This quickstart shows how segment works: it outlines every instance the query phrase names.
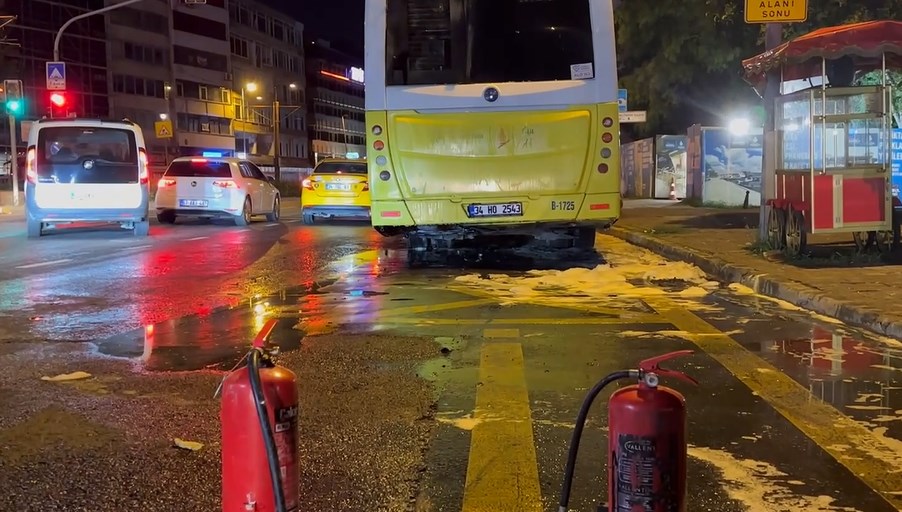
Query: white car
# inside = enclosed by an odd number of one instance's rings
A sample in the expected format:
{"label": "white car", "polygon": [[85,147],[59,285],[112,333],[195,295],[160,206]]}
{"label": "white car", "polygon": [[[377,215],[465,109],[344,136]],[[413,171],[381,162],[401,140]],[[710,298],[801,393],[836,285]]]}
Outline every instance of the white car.
{"label": "white car", "polygon": [[128,120],[117,121],[79,118],[41,119],[34,122],[28,136],[26,159],[26,181],[25,185],[27,234],[29,238],[39,237],[47,230],[75,222],[103,222],[119,224],[124,228],[133,230],[135,236],[147,236],[149,232],[149,215],[150,181],[146,149],[142,131],[139,126]]}
{"label": "white car", "polygon": [[179,216],[210,218],[232,218],[238,226],[247,226],[254,215],[264,215],[271,223],[280,219],[280,193],[272,181],[254,163],[236,158],[179,157],[173,160],[158,183],[155,204],[158,221],[173,224]]}

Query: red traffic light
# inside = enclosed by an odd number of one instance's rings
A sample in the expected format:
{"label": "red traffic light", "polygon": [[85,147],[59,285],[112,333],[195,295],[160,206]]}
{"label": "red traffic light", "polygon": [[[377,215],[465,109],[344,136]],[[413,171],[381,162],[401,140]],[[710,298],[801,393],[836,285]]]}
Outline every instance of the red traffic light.
{"label": "red traffic light", "polygon": [[64,94],[60,93],[54,93],[50,95],[50,100],[56,107],[63,107],[66,103],[66,98]]}

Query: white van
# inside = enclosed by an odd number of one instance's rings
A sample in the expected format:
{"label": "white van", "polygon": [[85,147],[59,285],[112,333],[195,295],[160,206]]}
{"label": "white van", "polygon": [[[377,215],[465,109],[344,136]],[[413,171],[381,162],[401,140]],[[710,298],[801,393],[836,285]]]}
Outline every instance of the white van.
{"label": "white van", "polygon": [[58,224],[77,222],[106,222],[119,224],[126,229],[133,229],[136,236],[147,236],[149,229],[149,173],[146,148],[141,127],[128,120],[115,121],[94,119],[67,118],[63,119],[41,119],[32,124],[27,141],[25,190],[27,233],[29,237],[39,237],[46,229],[52,229]]}

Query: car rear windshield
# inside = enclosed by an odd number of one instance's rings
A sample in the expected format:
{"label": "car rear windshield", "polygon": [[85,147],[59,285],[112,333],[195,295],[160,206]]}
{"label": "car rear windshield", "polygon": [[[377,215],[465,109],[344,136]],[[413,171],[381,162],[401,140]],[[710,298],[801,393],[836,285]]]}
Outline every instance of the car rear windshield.
{"label": "car rear windshield", "polygon": [[175,161],[171,163],[164,175],[168,177],[199,177],[222,178],[231,178],[232,174],[229,162],[213,161],[199,159],[189,161]]}
{"label": "car rear windshield", "polygon": [[367,175],[367,168],[366,164],[360,163],[350,163],[328,162],[326,163],[322,163],[315,167],[313,174],[358,174]]}
{"label": "car rear windshield", "polygon": [[589,0],[388,0],[386,31],[386,85],[417,85],[570,80],[573,66],[593,64],[594,57]]}
{"label": "car rear windshield", "polygon": [[36,150],[36,171],[38,182],[95,184],[102,183],[137,183],[139,179],[138,150],[134,132],[130,130],[101,127],[67,126],[43,128],[39,131]]}

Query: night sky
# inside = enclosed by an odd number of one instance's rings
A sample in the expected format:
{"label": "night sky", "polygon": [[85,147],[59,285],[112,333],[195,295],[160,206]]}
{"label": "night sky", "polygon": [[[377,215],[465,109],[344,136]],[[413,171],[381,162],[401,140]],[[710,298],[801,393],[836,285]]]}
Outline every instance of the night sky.
{"label": "night sky", "polygon": [[356,54],[362,57],[363,49],[363,12],[364,0],[262,0],[266,4],[298,19],[305,24],[305,35],[308,40],[312,36],[320,37],[332,41],[334,46]]}

